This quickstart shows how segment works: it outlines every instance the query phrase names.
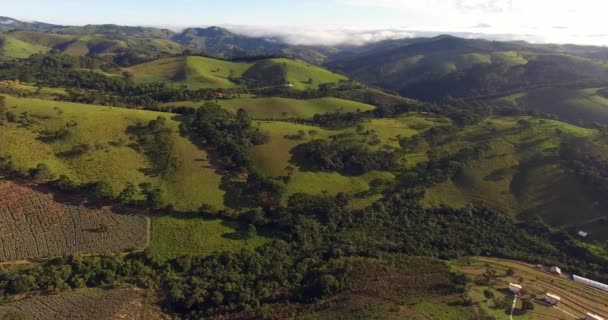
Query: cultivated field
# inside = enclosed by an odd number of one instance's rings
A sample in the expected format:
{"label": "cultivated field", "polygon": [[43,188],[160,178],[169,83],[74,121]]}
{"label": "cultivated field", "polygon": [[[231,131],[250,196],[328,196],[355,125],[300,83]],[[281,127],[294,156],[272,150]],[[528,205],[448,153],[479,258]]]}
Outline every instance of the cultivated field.
{"label": "cultivated field", "polygon": [[34,297],[0,307],[0,320],[19,319],[40,320],[80,319],[85,320],[152,320],[171,319],[159,311],[157,307],[150,305],[146,300],[145,292],[135,289],[115,289],[111,290],[89,289],[84,289],[55,295]]}
{"label": "cultivated field", "polygon": [[[275,97],[265,98],[267,97],[244,97],[232,99],[220,100],[217,102],[225,109],[235,113],[240,109],[246,110],[251,118],[262,119],[307,118],[311,118],[316,114],[322,114],[339,111],[344,112],[354,112],[358,110],[363,111],[374,110],[373,106],[348,100],[329,97],[324,98],[303,100]],[[164,104],[167,106],[184,106],[196,108],[202,106],[205,102],[185,101],[180,102],[175,102]]]}
{"label": "cultivated field", "polygon": [[110,209],[91,209],[81,205],[66,204],[55,200],[52,195],[41,191],[35,191],[27,187],[7,182],[0,185],[0,261],[22,260],[65,255],[75,253],[102,253],[127,251],[145,249],[148,244],[148,238],[149,220],[145,217],[136,215],[116,214],[112,213]]}
{"label": "cultivated field", "polygon": [[[509,282],[521,284],[525,291],[521,296],[525,298],[532,298],[536,309],[523,315],[516,315],[513,319],[536,319],[540,320],[549,319],[560,319],[567,320],[583,318],[588,311],[608,318],[608,293],[576,283],[565,276],[559,276],[548,272],[548,267],[544,266],[540,268],[527,264],[508,260],[484,258],[472,258],[455,261],[455,266],[459,268],[473,280],[469,292],[477,307],[481,308],[500,320],[510,318],[503,308],[496,308],[491,299],[484,297],[484,290],[490,290],[499,299],[511,299],[505,297],[510,295],[507,289]],[[560,296],[562,301],[557,308],[550,306],[544,302],[546,292]],[[497,272],[492,285],[486,285],[483,275],[489,267]],[[507,269],[512,269],[515,273],[511,276],[506,275]],[[521,299],[518,299],[517,309],[521,307]]]}
{"label": "cultivated field", "polygon": [[377,261],[362,259],[352,259],[353,271],[350,276],[349,289],[318,304],[312,311],[302,315],[297,319],[316,320],[329,320],[372,319],[405,320],[454,320],[477,319],[469,317],[475,312],[472,307],[458,305],[458,297],[450,288],[449,274],[446,265],[440,261],[427,258],[421,258],[413,257],[407,262],[394,265]]}

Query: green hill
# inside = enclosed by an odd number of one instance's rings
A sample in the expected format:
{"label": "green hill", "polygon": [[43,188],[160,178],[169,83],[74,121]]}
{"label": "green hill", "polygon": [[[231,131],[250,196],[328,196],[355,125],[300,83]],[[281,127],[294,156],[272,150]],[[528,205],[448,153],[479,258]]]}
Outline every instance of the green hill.
{"label": "green hill", "polygon": [[227,78],[231,76],[236,77],[240,77],[244,71],[252,65],[245,63],[241,63],[231,62],[202,57],[178,57],[176,58],[164,58],[138,65],[125,69],[134,75],[135,81],[143,83],[158,82],[158,81],[179,83],[184,84],[193,89],[204,88],[230,88],[238,86]]}
{"label": "green hill", "polygon": [[241,78],[253,83],[255,87],[268,87],[281,86],[291,83],[295,89],[300,90],[313,89],[324,83],[337,83],[348,78],[302,61],[287,59],[271,59],[254,62],[234,62],[195,56],[188,57],[163,58],[130,67],[124,70],[133,73],[135,81],[142,83],[161,81],[180,84],[184,84],[193,89],[208,88],[231,88],[239,86],[235,81]]}
{"label": "green hill", "polygon": [[270,61],[275,64],[281,64],[285,66],[286,72],[286,81],[293,84],[294,88],[302,90],[317,88],[320,84],[327,83],[337,83],[344,80],[348,80],[346,77],[329,71],[325,69],[312,65],[303,61],[281,58],[279,59],[271,59]]}
{"label": "green hill", "polygon": [[[77,182],[84,183],[102,181],[110,183],[116,196],[128,184],[150,183],[161,188],[167,199],[177,210],[196,210],[204,203],[222,207],[223,201],[223,193],[219,188],[221,178],[207,161],[207,154],[195,146],[187,139],[178,134],[178,122],[171,120],[172,114],[77,104],[42,100],[7,97],[8,111],[17,114],[19,123],[7,123],[0,127],[0,132],[3,137],[0,142],[0,153],[11,156],[18,169],[25,172],[41,163],[46,164],[55,176],[65,175]],[[166,173],[160,176],[147,173],[153,165],[145,154],[133,145],[136,141],[133,135],[127,133],[128,128],[140,124],[145,124],[159,116],[167,117],[169,126],[173,127],[171,156],[176,161]],[[65,128],[69,124],[65,138],[45,140],[46,132],[56,132]]]}
{"label": "green hill", "polygon": [[[376,119],[363,124],[363,128],[358,132],[353,128],[338,130],[325,130],[317,127],[277,121],[263,121],[259,124],[261,129],[270,133],[271,138],[269,143],[255,147],[250,151],[256,166],[263,174],[272,177],[284,176],[288,174],[288,167],[295,168],[287,187],[287,195],[299,192],[317,194],[325,192],[334,195],[340,192],[345,192],[354,197],[354,205],[358,207],[367,205],[382,196],[380,189],[372,190],[370,184],[374,181],[389,181],[394,179],[394,174],[390,172],[374,171],[362,175],[354,176],[345,175],[335,172],[323,172],[306,170],[293,161],[292,150],[297,146],[315,139],[335,139],[346,142],[355,140],[365,144],[377,138],[378,142],[369,148],[376,149],[398,147],[397,137],[409,137],[434,127],[444,124],[445,119],[412,115],[394,119]],[[412,165],[424,158],[424,153],[407,155],[407,162]],[[300,133],[305,133],[301,138],[290,138]]]}
{"label": "green hill", "polygon": [[1,55],[10,58],[26,58],[34,54],[39,53],[43,53],[47,52],[51,50],[51,48],[36,44],[29,43],[16,38],[9,35],[0,36],[0,51]]}
{"label": "green hill", "polygon": [[[372,105],[332,97],[302,100],[276,97],[245,97],[221,100],[217,102],[225,109],[236,113],[241,108],[247,111],[250,117],[258,119],[307,118],[311,118],[316,114],[339,111],[345,112],[366,111],[375,109]],[[174,106],[172,107],[184,106],[196,108],[201,106],[204,102],[186,101],[163,104],[166,106]]]}
{"label": "green hill", "polygon": [[539,47],[525,43],[488,41],[477,39],[464,39],[448,36],[441,36],[435,38],[416,41],[404,41],[401,45],[380,46],[355,54],[334,57],[328,64],[331,68],[340,70],[356,80],[396,91],[405,96],[433,101],[444,101],[449,98],[476,98],[509,93],[542,87],[570,85],[608,80],[608,63],[588,57]]}
{"label": "green hill", "polygon": [[[443,143],[436,146],[435,153],[451,153],[464,147],[482,143],[490,146],[479,159],[475,160],[454,178],[427,189],[425,203],[429,206],[447,205],[453,207],[464,207],[472,203],[479,203],[514,217],[524,219],[537,215],[550,225],[580,227],[605,216],[606,205],[593,188],[572,174],[559,158],[559,151],[563,142],[576,137],[593,138],[597,133],[593,130],[580,128],[557,121],[545,120],[522,120],[517,118],[489,118],[480,124],[452,135]],[[601,227],[597,222],[592,224]]]}
{"label": "green hill", "polygon": [[532,90],[491,100],[490,103],[500,106],[509,107],[522,107],[526,109],[549,114],[557,116],[560,120],[577,125],[590,126],[596,123],[604,124],[608,122],[608,99],[597,92],[602,88],[575,89],[569,88],[544,88],[542,89]]}

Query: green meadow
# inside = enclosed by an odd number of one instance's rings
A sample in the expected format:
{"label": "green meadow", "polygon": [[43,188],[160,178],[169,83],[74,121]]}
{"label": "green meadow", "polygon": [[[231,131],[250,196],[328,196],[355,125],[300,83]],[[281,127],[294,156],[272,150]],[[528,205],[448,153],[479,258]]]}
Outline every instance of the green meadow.
{"label": "green meadow", "polygon": [[256,248],[270,241],[270,238],[257,235],[252,238],[246,238],[244,233],[237,224],[217,219],[213,220],[204,219],[188,214],[176,214],[172,215],[152,218],[152,233],[151,252],[155,255],[162,259],[169,259],[181,256],[190,255],[208,255],[215,252],[226,251],[234,252],[246,248]]}
{"label": "green meadow", "polygon": [[[235,113],[240,109],[246,110],[251,118],[264,119],[303,118],[311,118],[316,114],[321,114],[338,111],[345,112],[365,111],[374,110],[373,106],[353,101],[330,97],[315,99],[302,100],[276,97],[243,97],[240,98],[220,100],[216,101],[225,109]],[[164,104],[166,106],[184,106],[196,108],[202,106],[205,102],[187,101],[182,102],[175,102]]]}
{"label": "green meadow", "polygon": [[[209,163],[207,154],[178,133],[178,122],[170,119],[175,115],[155,112],[32,99],[15,98],[7,96],[8,110],[27,120],[20,123],[7,123],[1,127],[0,152],[11,155],[20,170],[26,171],[40,163],[47,164],[55,175],[65,175],[78,182],[106,181],[111,184],[116,195],[129,183],[138,184],[146,182],[156,185],[166,192],[168,202],[174,205],[177,210],[196,210],[203,204],[209,204],[221,207],[223,203],[223,193],[219,188],[221,177]],[[179,162],[162,177],[147,175],[144,170],[152,165],[145,155],[129,146],[135,142],[134,138],[126,132],[128,127],[143,124],[159,116],[163,116],[169,119],[168,123],[174,128],[172,155]],[[63,139],[44,142],[42,138],[42,131],[55,131],[67,128],[69,134]],[[74,157],[63,156],[81,145],[88,145],[88,151],[84,154]]]}

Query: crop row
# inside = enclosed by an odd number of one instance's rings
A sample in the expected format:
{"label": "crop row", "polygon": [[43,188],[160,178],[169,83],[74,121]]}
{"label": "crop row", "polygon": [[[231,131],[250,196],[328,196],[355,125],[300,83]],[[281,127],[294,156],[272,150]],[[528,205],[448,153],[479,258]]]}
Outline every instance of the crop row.
{"label": "crop row", "polygon": [[115,214],[108,208],[89,208],[82,205],[66,204],[56,201],[51,194],[44,193],[10,183],[6,183],[0,186],[0,261],[7,261],[38,258],[76,253],[99,253],[118,252],[146,248],[148,240],[148,222],[146,217],[135,215],[121,215]]}

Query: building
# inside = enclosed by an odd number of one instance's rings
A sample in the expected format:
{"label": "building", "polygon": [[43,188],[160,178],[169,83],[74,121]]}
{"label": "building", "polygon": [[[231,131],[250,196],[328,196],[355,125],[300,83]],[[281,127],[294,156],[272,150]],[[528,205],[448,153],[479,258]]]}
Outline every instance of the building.
{"label": "building", "polygon": [[509,290],[514,293],[518,293],[522,290],[522,286],[518,284],[510,283],[509,284]]}
{"label": "building", "polygon": [[562,274],[562,272],[560,268],[556,266],[554,266],[550,268],[550,272],[555,274],[560,275]]}
{"label": "building", "polygon": [[608,292],[608,285],[603,283],[598,282],[590,279],[585,278],[575,275],[573,275],[573,280],[578,283],[579,283],[596,288]]}
{"label": "building", "polygon": [[606,320],[602,317],[601,317],[598,315],[591,313],[587,313],[586,316],[585,320]]}
{"label": "building", "polygon": [[0,81],[0,88],[5,88],[9,87],[10,83],[9,81]]}
{"label": "building", "polygon": [[561,301],[561,297],[558,296],[550,293],[547,293],[545,298],[546,302],[550,304],[555,306],[559,304]]}
{"label": "building", "polygon": [[578,235],[584,238],[588,236],[590,234],[584,231],[580,231],[579,230]]}
{"label": "building", "polygon": [[214,98],[219,99],[223,98],[225,97],[224,93],[220,92],[213,92],[212,95]]}

